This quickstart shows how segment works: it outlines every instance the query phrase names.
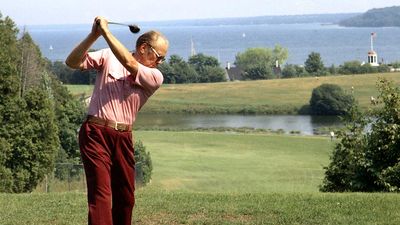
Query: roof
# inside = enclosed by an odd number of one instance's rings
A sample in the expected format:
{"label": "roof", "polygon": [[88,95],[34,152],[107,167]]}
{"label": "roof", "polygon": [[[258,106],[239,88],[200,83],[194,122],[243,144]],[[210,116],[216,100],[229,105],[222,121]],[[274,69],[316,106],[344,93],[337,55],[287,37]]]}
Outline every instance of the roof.
{"label": "roof", "polygon": [[228,73],[229,78],[231,81],[236,80],[242,80],[244,79],[242,75],[243,74],[243,70],[242,70],[238,67],[231,67],[229,68],[230,69],[226,68],[227,75]]}

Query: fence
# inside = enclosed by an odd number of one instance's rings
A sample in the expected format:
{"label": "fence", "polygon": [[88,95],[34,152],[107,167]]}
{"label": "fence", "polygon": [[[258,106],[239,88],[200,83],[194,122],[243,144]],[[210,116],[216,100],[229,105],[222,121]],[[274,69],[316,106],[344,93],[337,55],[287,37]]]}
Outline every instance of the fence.
{"label": "fence", "polygon": [[35,191],[36,192],[43,192],[45,193],[54,192],[77,191],[86,192],[86,181],[83,166],[82,164],[62,163],[56,163],[56,167],[55,171],[51,174],[46,176],[44,180],[39,184]]}

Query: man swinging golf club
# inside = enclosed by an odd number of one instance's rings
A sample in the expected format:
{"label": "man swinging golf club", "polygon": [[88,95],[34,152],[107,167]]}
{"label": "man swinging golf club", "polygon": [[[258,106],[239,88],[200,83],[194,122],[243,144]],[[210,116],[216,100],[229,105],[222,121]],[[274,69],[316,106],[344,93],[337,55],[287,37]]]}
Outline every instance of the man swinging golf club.
{"label": "man swinging golf club", "polygon": [[[96,17],[89,35],[79,44],[75,47],[66,59],[66,64],[72,68],[84,70],[89,69],[97,70],[96,81],[88,111],[88,115],[79,132],[79,144],[87,181],[88,205],[88,223],[94,225],[102,224],[107,225],[130,225],[134,203],[135,177],[135,167],[132,131],[132,126],[138,112],[152,94],[159,88],[163,81],[163,77],[161,73],[156,67],[163,62],[168,49],[168,41],[165,36],[156,31],[150,31],[143,34],[137,39],[135,52],[131,53],[117,40],[108,28],[108,21],[101,17]],[[88,49],[102,35],[110,48],[88,53]]]}

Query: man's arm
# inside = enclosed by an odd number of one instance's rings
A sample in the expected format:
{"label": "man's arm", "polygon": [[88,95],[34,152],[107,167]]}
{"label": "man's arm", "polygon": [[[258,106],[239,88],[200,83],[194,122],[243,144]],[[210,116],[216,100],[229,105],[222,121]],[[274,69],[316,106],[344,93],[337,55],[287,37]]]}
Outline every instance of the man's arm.
{"label": "man's arm", "polygon": [[132,75],[136,75],[138,71],[138,66],[139,66],[137,61],[133,56],[119,40],[109,31],[108,26],[108,22],[104,18],[98,17],[96,19],[96,23],[97,23],[100,29],[100,31],[102,35],[108,44],[113,53],[119,61]]}
{"label": "man's arm", "polygon": [[69,67],[76,69],[83,69],[83,63],[84,57],[91,45],[97,40],[100,35],[100,33],[97,28],[96,22],[94,22],[91,33],[79,44],[76,46],[68,56],[65,62]]}

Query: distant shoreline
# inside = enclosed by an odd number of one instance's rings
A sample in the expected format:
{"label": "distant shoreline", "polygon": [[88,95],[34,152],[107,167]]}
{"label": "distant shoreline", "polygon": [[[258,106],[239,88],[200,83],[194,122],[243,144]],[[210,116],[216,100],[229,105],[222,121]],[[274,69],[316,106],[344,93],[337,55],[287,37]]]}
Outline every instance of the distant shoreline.
{"label": "distant shoreline", "polygon": [[[338,24],[341,20],[353,17],[354,16],[361,15],[361,13],[333,13],[331,14],[315,14],[293,15],[281,15],[265,16],[243,17],[212,18],[192,19],[173,20],[157,21],[120,21],[126,23],[134,23],[139,24],[143,26],[180,26],[184,25],[193,26],[204,26],[227,25],[248,25],[271,24],[285,24],[308,23],[334,24]],[[81,24],[36,24],[22,25],[18,26],[19,28],[28,27],[33,27],[37,28],[44,27],[48,28],[50,26],[73,26],[71,27],[81,26],[86,27],[92,25],[89,23],[83,23]]]}

